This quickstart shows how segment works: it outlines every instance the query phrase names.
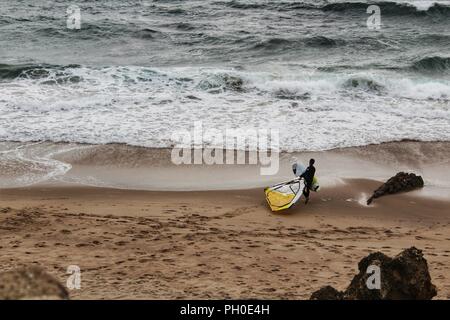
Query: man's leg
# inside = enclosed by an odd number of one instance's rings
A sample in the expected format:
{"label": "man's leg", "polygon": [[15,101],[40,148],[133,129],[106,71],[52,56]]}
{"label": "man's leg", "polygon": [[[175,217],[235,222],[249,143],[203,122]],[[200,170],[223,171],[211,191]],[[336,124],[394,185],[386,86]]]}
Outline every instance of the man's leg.
{"label": "man's leg", "polygon": [[306,184],[303,190],[303,193],[305,197],[305,204],[307,204],[309,200],[310,190],[308,186]]}

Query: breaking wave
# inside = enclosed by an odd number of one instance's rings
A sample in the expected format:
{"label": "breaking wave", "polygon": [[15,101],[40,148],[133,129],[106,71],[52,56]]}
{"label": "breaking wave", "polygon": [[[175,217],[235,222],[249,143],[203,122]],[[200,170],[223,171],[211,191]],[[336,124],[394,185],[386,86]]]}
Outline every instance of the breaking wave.
{"label": "breaking wave", "polygon": [[340,45],[345,45],[345,41],[341,39],[333,39],[328,37],[322,36],[317,36],[301,39],[293,39],[277,38],[273,38],[260,42],[253,46],[253,49],[260,50],[275,51],[293,49],[297,49],[303,47],[323,47],[325,48],[330,47],[334,47]]}
{"label": "breaking wave", "polygon": [[28,73],[36,74],[36,76],[47,74],[46,70],[52,66],[48,65],[34,65],[30,64],[16,65],[0,64],[0,79],[14,79],[24,75]]}
{"label": "breaking wave", "polygon": [[341,12],[353,10],[361,10],[365,11],[369,5],[375,5],[379,6],[384,16],[385,15],[391,15],[432,14],[439,14],[446,15],[450,14],[450,6],[439,3],[427,2],[431,5],[428,7],[421,7],[417,6],[414,2],[394,2],[384,1],[378,2],[350,2],[330,3],[320,8],[325,11],[330,11]]}
{"label": "breaking wave", "polygon": [[372,79],[363,77],[351,77],[344,82],[343,87],[346,88],[356,88],[377,92],[381,92],[386,90],[385,86]]}
{"label": "breaking wave", "polygon": [[450,57],[440,57],[436,56],[434,57],[427,57],[413,63],[411,67],[413,70],[422,72],[427,73],[445,73],[450,71]]}
{"label": "breaking wave", "polygon": [[[247,68],[237,70],[194,67],[173,67],[162,69],[134,66],[91,67],[76,65],[0,65],[0,74],[10,84],[0,86],[1,103],[0,108],[0,141],[61,141],[83,143],[122,143],[152,147],[170,147],[173,143],[170,135],[177,130],[184,130],[200,119],[207,125],[220,130],[227,127],[242,128],[252,125],[261,128],[280,128],[284,148],[297,150],[307,148],[302,141],[314,141],[313,149],[323,149],[403,139],[445,140],[450,138],[450,117],[448,105],[450,98],[450,82],[446,80],[389,71],[370,72],[362,70],[352,74],[348,71],[322,72],[309,69],[295,69],[290,66],[283,70],[275,69],[262,70]],[[298,127],[303,128],[301,140],[298,135]]]}
{"label": "breaking wave", "polygon": [[18,78],[27,79],[32,79],[36,80],[43,79],[42,84],[61,84],[69,82],[72,83],[77,83],[83,80],[81,77],[72,73],[71,70],[81,67],[77,65],[58,66],[56,65],[41,64],[35,65],[31,64],[19,65],[14,65],[0,64],[0,80],[10,80]]}
{"label": "breaking wave", "polygon": [[[374,71],[369,72],[362,69],[356,71],[346,68],[320,68],[316,71],[292,71],[283,76],[274,76],[269,73],[253,72],[244,69],[238,70],[225,70],[210,68],[176,68],[162,69],[146,67],[128,66],[91,67],[78,65],[66,65],[32,64],[14,65],[0,64],[0,80],[28,86],[35,86],[35,92],[43,89],[45,85],[77,85],[77,89],[95,93],[113,89],[132,96],[133,92],[156,93],[165,97],[185,91],[190,100],[200,100],[199,95],[206,94],[221,94],[228,93],[237,96],[251,94],[268,94],[282,99],[303,100],[343,90],[350,92],[363,91],[390,96],[408,97],[414,99],[446,100],[450,95],[450,84],[444,80],[422,79],[408,79],[408,71],[413,70],[425,74],[442,73],[450,71],[450,58],[428,57],[413,63],[410,67],[403,69],[404,74],[396,74],[402,69],[396,69],[391,72],[382,69],[378,72]],[[399,83],[404,84],[400,91]]]}
{"label": "breaking wave", "polygon": [[292,11],[302,9],[308,9],[319,10],[329,12],[342,12],[356,10],[361,10],[365,11],[369,5],[375,5],[379,6],[383,13],[389,15],[413,15],[433,14],[446,15],[450,14],[450,6],[441,2],[435,1],[418,2],[410,1],[402,2],[390,1],[346,2],[321,3],[317,4],[282,1],[280,2],[273,2],[269,1],[265,2],[247,2],[232,0],[233,1],[221,2],[215,2],[218,4],[226,6],[231,8],[243,10],[253,10],[260,9],[286,11]]}

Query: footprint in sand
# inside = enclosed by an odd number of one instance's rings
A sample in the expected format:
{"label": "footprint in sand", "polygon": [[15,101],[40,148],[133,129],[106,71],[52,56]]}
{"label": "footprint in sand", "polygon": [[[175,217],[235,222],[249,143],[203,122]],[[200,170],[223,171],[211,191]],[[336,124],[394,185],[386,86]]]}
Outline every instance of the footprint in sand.
{"label": "footprint in sand", "polygon": [[84,247],[89,246],[89,244],[83,243],[79,243],[74,246],[79,247]]}

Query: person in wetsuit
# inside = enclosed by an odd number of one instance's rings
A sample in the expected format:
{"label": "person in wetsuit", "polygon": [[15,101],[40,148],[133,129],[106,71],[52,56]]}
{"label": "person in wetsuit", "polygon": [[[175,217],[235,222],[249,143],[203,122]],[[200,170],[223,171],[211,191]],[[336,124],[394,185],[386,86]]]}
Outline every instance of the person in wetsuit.
{"label": "person in wetsuit", "polygon": [[316,170],[314,166],[315,160],[310,158],[309,165],[306,169],[300,176],[300,177],[304,179],[305,182],[305,186],[303,190],[303,193],[305,197],[305,204],[308,203],[309,199],[310,191],[312,188],[313,181]]}

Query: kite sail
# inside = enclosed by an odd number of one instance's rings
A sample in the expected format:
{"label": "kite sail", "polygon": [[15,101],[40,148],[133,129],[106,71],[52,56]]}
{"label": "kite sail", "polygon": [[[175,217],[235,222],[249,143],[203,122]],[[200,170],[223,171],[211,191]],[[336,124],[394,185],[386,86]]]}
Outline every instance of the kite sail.
{"label": "kite sail", "polygon": [[[304,184],[304,180],[300,178],[297,178],[288,182],[281,183],[274,186],[270,187],[264,189],[267,201],[272,211],[280,211],[291,207],[298,202],[301,197],[303,193]],[[315,176],[311,188],[312,191],[317,192],[319,189],[318,181]]]}
{"label": "kite sail", "polygon": [[303,182],[302,180],[297,178],[288,182],[282,183],[271,187],[265,188],[266,199],[272,211],[278,211],[290,208],[292,206],[299,200],[302,194]]}

